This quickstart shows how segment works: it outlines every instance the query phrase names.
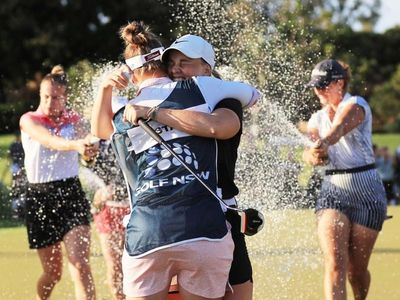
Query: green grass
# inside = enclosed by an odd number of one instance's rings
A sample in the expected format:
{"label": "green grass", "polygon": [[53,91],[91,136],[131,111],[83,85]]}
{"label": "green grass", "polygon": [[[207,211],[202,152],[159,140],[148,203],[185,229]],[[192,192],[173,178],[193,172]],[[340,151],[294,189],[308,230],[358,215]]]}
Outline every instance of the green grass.
{"label": "green grass", "polygon": [[[247,239],[254,269],[255,291],[255,300],[278,299],[323,299],[322,288],[323,268],[321,256],[317,243],[315,229],[315,219],[313,213],[307,210],[297,211],[278,211],[266,213],[266,227],[261,233]],[[0,226],[0,299],[26,300],[34,298],[35,282],[40,273],[39,261],[35,252],[28,249],[25,227],[1,228],[18,224],[2,219]],[[389,214],[394,214],[394,219],[387,221],[377,243],[370,264],[370,268],[372,275],[372,283],[368,299],[400,299],[400,291],[397,287],[400,276],[400,236],[398,232],[400,225],[400,207],[389,207]],[[91,261],[98,295],[98,299],[110,299],[105,282],[105,268],[98,241],[95,236],[93,240]],[[10,182],[9,165],[7,149],[14,138],[12,134],[0,136],[0,180],[7,186]],[[63,278],[59,285],[55,288],[52,299],[74,299],[73,286],[68,273],[68,269],[65,265]],[[393,153],[400,144],[400,134],[380,134],[373,136],[373,142],[380,146],[388,146]]]}
{"label": "green grass", "polygon": [[[266,226],[259,234],[247,238],[250,253],[254,269],[255,295],[254,300],[281,299],[323,299],[322,287],[323,271],[322,259],[317,243],[315,225],[315,216],[311,210],[283,210],[265,213],[266,221]],[[6,299],[21,300],[34,298],[35,283],[40,271],[39,261],[35,252],[28,249],[25,228],[20,226],[15,228],[0,229],[0,295],[0,299]],[[400,207],[389,207],[389,214],[394,215],[393,219],[387,221],[378,239],[370,264],[370,270],[373,277],[368,300],[390,299],[400,299],[400,292],[398,285],[400,274],[400,236],[397,231],[400,226]],[[97,237],[93,240],[91,262],[98,295],[98,299],[110,299],[105,283],[105,269],[103,259],[100,253]],[[73,288],[68,272],[65,266],[62,280],[55,288],[52,299],[74,299]],[[348,299],[353,299],[350,291]]]}
{"label": "green grass", "polygon": [[[278,211],[266,213],[266,227],[260,234],[247,239],[250,250],[255,273],[255,300],[274,299],[323,299],[323,263],[317,240],[315,217],[311,210],[299,210],[297,211]],[[370,269],[372,276],[372,282],[368,299],[372,300],[389,299],[400,299],[400,290],[398,290],[398,278],[400,278],[400,238],[398,231],[400,224],[400,207],[389,207],[388,215],[394,215],[393,219],[387,221],[379,237],[370,262]],[[349,285],[348,287],[348,299],[353,299]]]}
{"label": "green grass", "polygon": [[11,175],[9,170],[10,168],[10,164],[8,150],[10,145],[15,139],[15,135],[11,134],[7,134],[5,135],[1,135],[0,138],[0,180],[3,184],[7,186],[10,185],[11,181]]}
{"label": "green grass", "polygon": [[[8,300],[22,300],[35,298],[35,287],[36,281],[41,272],[40,262],[35,251],[28,249],[27,235],[25,227],[6,228],[0,229],[0,299]],[[94,235],[91,250],[91,258],[92,270],[95,280],[98,299],[111,299],[106,286],[105,267],[98,240],[96,235]],[[68,268],[66,264],[66,258],[64,258],[64,268],[62,280],[54,289],[51,299],[61,300],[75,299],[73,284],[70,278]]]}
{"label": "green grass", "polygon": [[400,146],[400,134],[374,134],[373,137],[373,143],[377,144],[380,147],[386,146],[389,147],[390,153],[394,154],[396,148]]}

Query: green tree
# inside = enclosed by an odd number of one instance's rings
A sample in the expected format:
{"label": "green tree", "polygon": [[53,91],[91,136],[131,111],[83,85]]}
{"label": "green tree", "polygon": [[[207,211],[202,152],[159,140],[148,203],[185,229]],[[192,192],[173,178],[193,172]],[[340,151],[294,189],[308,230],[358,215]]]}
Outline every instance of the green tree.
{"label": "green tree", "polygon": [[388,131],[400,131],[400,63],[397,67],[396,71],[390,79],[386,82],[380,85],[376,86],[370,100],[370,104],[373,111],[376,122],[377,127],[381,129],[385,129]]}
{"label": "green tree", "polygon": [[103,0],[60,0],[50,1],[28,0],[3,0],[0,6],[0,17],[2,24],[0,28],[0,55],[2,59],[0,66],[0,103],[5,101],[10,95],[6,93],[24,85],[27,79],[32,79],[37,71],[45,74],[54,64],[61,64],[67,67],[85,59],[95,62],[101,60],[117,60],[122,50],[122,44],[117,35],[119,27],[132,20],[142,20],[151,25],[153,30],[166,37],[170,34],[169,29],[166,25],[169,19],[168,7],[162,5],[156,0],[148,0],[144,1],[134,0],[111,1]]}
{"label": "green tree", "polygon": [[38,85],[43,75],[49,72],[54,65],[61,64],[67,69],[78,62],[86,59],[92,63],[111,60],[116,62],[123,48],[121,40],[118,36],[118,31],[121,26],[132,20],[142,20],[151,26],[153,30],[168,40],[171,33],[168,28],[169,14],[168,6],[160,4],[159,0],[148,0],[144,1],[134,0],[111,1],[103,0],[58,0],[50,1],[28,0],[2,0],[0,7],[0,18],[1,22],[0,31],[0,55],[1,59],[0,70],[0,107],[3,117],[6,116],[5,123],[0,122],[0,132],[14,130],[19,127],[17,122],[7,122],[10,116],[20,116],[24,111],[36,107],[38,100]]}
{"label": "green tree", "polygon": [[[120,26],[133,19],[140,19],[151,25],[154,32],[159,32],[166,45],[178,35],[189,33],[201,34],[216,46],[219,65],[225,64],[233,66],[248,80],[257,80],[258,85],[268,92],[272,101],[280,103],[290,113],[307,116],[316,104],[316,100],[302,89],[313,65],[322,58],[332,57],[344,60],[352,66],[354,77],[350,90],[369,99],[376,85],[381,85],[392,76],[400,60],[398,53],[400,46],[400,26],[381,34],[370,32],[379,17],[380,0],[363,1],[359,0],[192,0],[183,1],[175,0],[124,0],[117,2],[102,0],[61,0],[49,1],[27,0],[3,0],[0,6],[0,17],[2,21],[0,28],[0,55],[3,59],[0,65],[0,108],[8,120],[10,115],[17,115],[36,106],[38,96],[37,89],[40,78],[56,64],[62,64],[67,70],[83,60],[93,64],[111,60],[116,61],[123,47],[117,33]],[[9,130],[18,125],[14,123],[5,125],[0,123],[0,131]],[[356,22],[363,31],[354,31],[352,27]],[[293,103],[299,104],[300,110],[293,107]]]}

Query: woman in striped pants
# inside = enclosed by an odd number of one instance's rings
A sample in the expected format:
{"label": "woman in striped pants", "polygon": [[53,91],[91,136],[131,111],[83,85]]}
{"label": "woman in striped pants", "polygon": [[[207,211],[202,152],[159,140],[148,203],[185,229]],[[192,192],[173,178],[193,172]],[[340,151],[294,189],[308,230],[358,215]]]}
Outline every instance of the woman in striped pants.
{"label": "woman in striped pants", "polygon": [[326,299],[346,299],[346,281],[347,275],[351,285],[355,299],[366,299],[372,277],[367,269],[372,250],[386,215],[386,198],[383,186],[375,167],[375,162],[371,139],[372,125],[372,117],[370,108],[367,103],[362,97],[350,95],[347,91],[350,75],[349,67],[343,63],[332,59],[322,61],[316,65],[312,72],[311,79],[307,86],[312,88],[322,104],[323,108],[312,115],[308,123],[308,133],[316,145],[305,150],[303,156],[304,160],[311,165],[326,165],[325,176],[322,184],[321,191],[317,199],[316,210],[319,242],[324,256],[325,268],[324,290]]}

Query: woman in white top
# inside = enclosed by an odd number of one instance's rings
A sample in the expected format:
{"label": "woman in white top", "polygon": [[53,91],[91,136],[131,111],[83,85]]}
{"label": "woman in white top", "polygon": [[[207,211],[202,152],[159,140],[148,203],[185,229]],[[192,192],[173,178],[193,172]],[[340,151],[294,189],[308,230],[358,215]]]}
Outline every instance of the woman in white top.
{"label": "woman in white top", "polygon": [[61,67],[55,67],[50,74],[46,75],[40,84],[40,103],[37,110],[25,113],[20,120],[21,135],[25,156],[25,168],[29,184],[27,190],[26,211],[26,222],[28,234],[29,245],[31,249],[36,249],[42,265],[43,271],[37,282],[36,299],[48,299],[56,283],[61,280],[63,261],[61,242],[63,242],[66,249],[70,272],[75,286],[76,299],[95,299],[95,289],[89,263],[90,233],[90,207],[78,179],[78,153],[89,159],[96,154],[96,150],[88,143],[89,139],[80,138],[84,134],[81,117],[77,113],[66,109],[65,105],[67,100],[67,79]]}
{"label": "woman in white top", "polygon": [[371,278],[368,268],[369,259],[374,245],[386,215],[386,202],[384,188],[375,167],[375,160],[371,142],[372,120],[371,111],[366,101],[361,97],[348,95],[347,88],[350,78],[349,66],[332,59],[327,59],[317,64],[312,72],[311,80],[307,85],[313,88],[323,107],[310,118],[308,125],[308,132],[312,140],[316,142],[316,147],[305,149],[303,159],[312,165],[327,165],[320,193],[317,200],[316,209],[318,224],[318,235],[325,262],[325,273],[324,286],[326,299],[346,299],[346,279],[347,275],[351,285],[355,299],[365,299],[369,289]]}

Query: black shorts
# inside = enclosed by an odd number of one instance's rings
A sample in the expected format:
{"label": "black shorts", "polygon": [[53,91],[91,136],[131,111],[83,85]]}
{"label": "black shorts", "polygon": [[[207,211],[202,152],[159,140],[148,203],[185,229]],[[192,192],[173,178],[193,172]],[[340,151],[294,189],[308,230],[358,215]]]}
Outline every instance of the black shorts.
{"label": "black shorts", "polygon": [[90,206],[88,201],[85,196],[78,178],[69,178],[67,179],[46,183],[32,184],[28,185],[26,205],[26,222],[30,249],[37,249],[47,247],[63,240],[64,236],[73,228],[80,225],[90,225]]}
{"label": "black shorts", "polygon": [[232,236],[234,243],[235,249],[234,247],[233,259],[229,275],[229,282],[231,285],[235,285],[244,283],[250,280],[252,283],[252,268],[250,260],[248,254],[245,239],[245,235],[240,232],[240,218],[239,214],[235,211],[228,209],[226,213],[226,219],[232,226],[231,230]]}

